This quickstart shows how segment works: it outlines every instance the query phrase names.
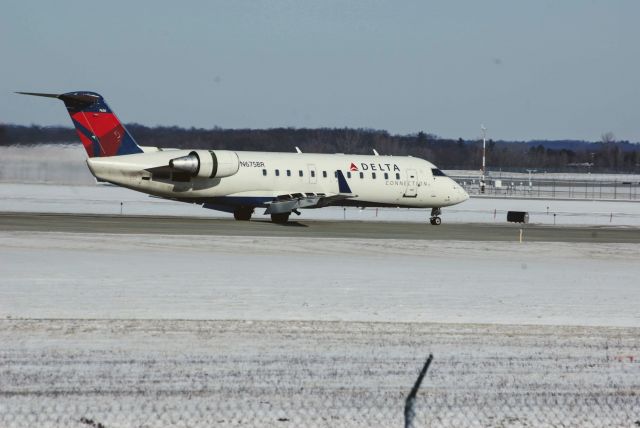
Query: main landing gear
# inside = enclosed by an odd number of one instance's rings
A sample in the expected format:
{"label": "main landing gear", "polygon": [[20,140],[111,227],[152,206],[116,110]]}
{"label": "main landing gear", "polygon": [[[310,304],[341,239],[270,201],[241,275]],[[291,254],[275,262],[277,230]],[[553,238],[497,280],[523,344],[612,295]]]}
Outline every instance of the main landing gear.
{"label": "main landing gear", "polygon": [[441,218],[438,216],[441,215],[441,209],[439,208],[432,208],[430,220],[431,225],[440,225],[441,223]]}
{"label": "main landing gear", "polygon": [[271,214],[271,219],[273,223],[282,224],[284,224],[288,222],[291,212],[287,212],[283,213]]}
{"label": "main landing gear", "polygon": [[255,210],[251,207],[239,207],[235,209],[234,213],[234,217],[236,220],[243,221],[249,221],[254,211]]}
{"label": "main landing gear", "polygon": [[[242,206],[236,208],[233,213],[236,220],[241,221],[249,221],[254,213],[254,207],[249,207]],[[275,213],[271,214],[271,222],[278,224],[284,224],[288,222],[291,212],[285,212],[281,213]],[[300,211],[296,210],[291,211],[300,216]]]}
{"label": "main landing gear", "polygon": [[292,212],[299,216],[301,213],[296,209],[295,209],[290,212],[277,213],[271,214],[271,219],[273,223],[279,224],[283,224],[287,223]]}

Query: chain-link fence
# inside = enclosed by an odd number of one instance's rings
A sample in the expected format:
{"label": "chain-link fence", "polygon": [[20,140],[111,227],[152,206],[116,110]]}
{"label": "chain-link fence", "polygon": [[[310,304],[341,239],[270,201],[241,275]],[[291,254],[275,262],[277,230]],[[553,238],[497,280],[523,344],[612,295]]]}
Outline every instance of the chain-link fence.
{"label": "chain-link fence", "polygon": [[[285,402],[253,401],[229,404],[223,396],[203,396],[194,391],[190,397],[148,396],[141,393],[114,397],[107,394],[94,396],[61,395],[56,397],[32,395],[0,398],[0,426],[8,428],[19,427],[183,427],[227,426],[267,427],[278,426],[313,427],[405,427],[404,397],[384,395],[367,397],[368,401],[352,406],[345,403],[340,393],[322,403],[306,403],[303,392]],[[550,393],[543,395],[491,394],[471,396],[439,393],[426,387],[416,398],[415,415],[408,427],[500,427],[504,426],[541,427],[632,427],[640,425],[640,398],[631,391],[606,394],[595,392],[573,393]]]}
{"label": "chain-link fence", "polygon": [[566,178],[562,179],[528,178],[520,176],[512,176],[506,175],[500,178],[491,177],[486,179],[484,193],[481,189],[478,177],[460,176],[451,176],[471,195],[482,195],[500,197],[516,197],[550,199],[570,199],[635,201],[640,200],[640,180],[635,179],[623,180],[607,179],[576,179]]}
{"label": "chain-link fence", "polygon": [[[177,395],[157,393],[148,394],[143,391],[128,391],[117,395],[99,391],[89,394],[49,394],[25,393],[17,395],[3,394],[0,399],[0,426],[8,428],[29,427],[89,427],[100,428],[123,427],[184,427],[227,426],[264,427],[281,426],[310,427],[610,427],[629,427],[640,426],[640,397],[637,391],[593,391],[565,392],[551,391],[545,394],[499,393],[474,394],[443,392],[429,387],[428,375],[422,390],[416,396],[411,411],[407,412],[405,395],[390,393],[381,384],[379,393],[364,393],[346,388],[320,400],[306,401],[304,390],[290,391],[286,400],[276,398],[250,401],[194,390]],[[354,394],[360,398],[356,404],[353,399]]]}

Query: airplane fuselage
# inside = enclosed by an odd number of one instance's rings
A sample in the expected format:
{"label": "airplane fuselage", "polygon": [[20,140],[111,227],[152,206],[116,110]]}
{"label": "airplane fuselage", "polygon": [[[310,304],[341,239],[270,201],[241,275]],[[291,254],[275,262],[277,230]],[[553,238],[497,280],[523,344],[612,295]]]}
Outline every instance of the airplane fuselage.
{"label": "airplane fuselage", "polygon": [[189,155],[192,151],[182,150],[167,150],[112,157],[89,158],[87,162],[92,172],[98,179],[157,196],[185,201],[221,203],[231,206],[246,206],[261,207],[278,196],[297,194],[334,194],[338,186],[336,171],[341,171],[355,197],[334,202],[330,205],[383,206],[429,208],[450,206],[466,200],[469,196],[454,180],[439,174],[439,170],[431,163],[420,158],[406,157],[328,154],[255,152],[237,151],[238,165],[237,172],[227,177],[217,178],[193,178],[183,181],[176,181],[174,176],[165,167],[173,159]]}

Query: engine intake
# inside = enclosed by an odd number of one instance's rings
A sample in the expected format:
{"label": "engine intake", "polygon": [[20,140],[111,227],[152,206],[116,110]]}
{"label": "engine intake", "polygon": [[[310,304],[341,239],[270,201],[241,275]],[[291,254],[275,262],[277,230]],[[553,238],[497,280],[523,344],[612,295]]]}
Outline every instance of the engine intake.
{"label": "engine intake", "polygon": [[169,160],[169,167],[173,170],[180,173],[186,174],[194,178],[218,178],[227,177],[235,174],[239,169],[239,159],[236,153],[232,151],[222,150],[207,151],[205,150],[197,150],[189,153],[188,155]]}

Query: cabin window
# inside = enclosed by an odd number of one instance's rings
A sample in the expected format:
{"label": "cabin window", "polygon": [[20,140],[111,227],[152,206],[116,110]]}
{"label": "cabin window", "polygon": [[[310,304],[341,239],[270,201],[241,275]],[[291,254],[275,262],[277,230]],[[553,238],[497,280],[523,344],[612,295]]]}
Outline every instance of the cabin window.
{"label": "cabin window", "polygon": [[396,173],[396,180],[400,180],[400,173]]}
{"label": "cabin window", "polygon": [[299,170],[299,176],[302,177],[303,177],[303,171],[301,170]]}
{"label": "cabin window", "polygon": [[280,174],[279,169],[276,169],[275,172],[275,176],[279,176]]}
{"label": "cabin window", "polygon": [[267,171],[268,170],[264,169],[262,171],[263,176],[267,176]]}
{"label": "cabin window", "polygon": [[434,177],[439,176],[446,176],[442,171],[436,168],[433,168],[432,171],[432,173]]}
{"label": "cabin window", "polygon": [[287,170],[286,173],[286,174],[289,178],[291,175],[291,170]]}
{"label": "cabin window", "polygon": [[350,180],[351,176],[351,172],[347,172],[347,178],[349,178]]}
{"label": "cabin window", "polygon": [[388,180],[389,176],[388,173],[385,172],[384,175],[384,179],[387,180]]}
{"label": "cabin window", "polygon": [[323,174],[323,178],[327,178],[327,171],[323,171],[322,174]]}
{"label": "cabin window", "polygon": [[315,172],[316,171],[312,170],[311,169],[310,174],[312,178],[315,177]]}
{"label": "cabin window", "polygon": [[376,173],[374,172],[372,172],[372,179],[376,179]]}
{"label": "cabin window", "polygon": [[360,172],[359,175],[362,180],[364,177],[364,173],[362,172]]}
{"label": "cabin window", "polygon": [[338,173],[337,169],[334,173],[334,177],[337,178],[338,177]]}

